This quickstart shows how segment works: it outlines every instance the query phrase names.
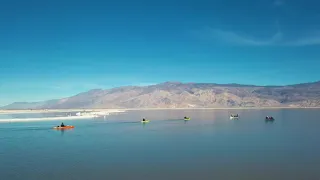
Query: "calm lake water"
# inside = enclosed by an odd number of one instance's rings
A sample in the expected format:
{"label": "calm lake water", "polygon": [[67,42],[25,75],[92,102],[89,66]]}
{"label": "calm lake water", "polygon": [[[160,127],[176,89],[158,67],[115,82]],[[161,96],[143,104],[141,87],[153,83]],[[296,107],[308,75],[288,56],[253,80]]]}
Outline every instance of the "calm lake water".
{"label": "calm lake water", "polygon": [[[316,109],[286,109],[282,110],[182,110],[132,111],[117,115],[109,116],[105,119],[67,121],[63,123],[77,126],[74,130],[58,131],[51,128],[62,123],[53,121],[41,122],[9,123],[0,123],[0,179],[7,180],[34,179],[53,180],[126,179],[200,179],[206,179],[263,180],[315,180],[320,179],[320,111]],[[239,120],[229,120],[229,113],[237,113],[241,116]],[[275,117],[275,121],[267,123],[263,118],[268,115]],[[142,125],[139,121],[144,117],[151,120],[149,124]],[[180,119],[185,116],[191,116],[191,120],[187,122]]]}

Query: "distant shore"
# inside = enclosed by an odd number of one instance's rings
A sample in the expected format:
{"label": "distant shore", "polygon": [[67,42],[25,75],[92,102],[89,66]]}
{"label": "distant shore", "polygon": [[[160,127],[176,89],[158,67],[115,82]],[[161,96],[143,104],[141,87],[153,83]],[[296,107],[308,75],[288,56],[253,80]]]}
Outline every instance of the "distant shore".
{"label": "distant shore", "polygon": [[123,109],[47,109],[43,110],[39,109],[36,109],[32,110],[0,110],[0,114],[13,114],[36,113],[52,113],[67,112],[65,113],[72,112],[86,112],[91,113],[89,112],[104,113],[111,113],[124,112],[127,110]]}
{"label": "distant shore", "polygon": [[319,109],[320,107],[244,107],[226,108],[221,108],[142,108],[120,109],[52,109],[38,110],[40,109],[32,110],[0,110],[0,115],[17,114],[40,113],[69,113],[74,112],[81,113],[81,115],[66,116],[52,117],[27,118],[12,118],[0,119],[0,123],[13,122],[20,122],[39,121],[43,121],[66,120],[88,119],[92,119],[98,117],[104,117],[113,114],[125,112],[130,111],[142,111],[165,110],[251,110],[274,109]]}
{"label": "distant shore", "polygon": [[86,112],[107,113],[113,113],[120,112],[133,111],[154,110],[198,110],[196,109],[203,110],[207,110],[205,109],[212,110],[220,110],[227,109],[225,110],[232,109],[236,110],[249,109],[299,109],[320,109],[320,107],[233,107],[220,107],[222,108],[216,107],[218,108],[140,108],[120,109],[47,109],[43,110],[39,109],[29,110],[0,110],[0,114],[9,114],[30,113],[45,113],[66,112]]}
{"label": "distant shore", "polygon": [[111,109],[98,111],[96,110],[85,110],[87,111],[73,109],[71,110],[21,110],[2,110],[0,111],[0,115],[12,114],[35,113],[48,113],[67,112],[67,113],[74,112],[81,112],[77,115],[72,115],[74,116],[69,115],[56,117],[49,117],[29,118],[9,118],[1,119],[0,117],[0,123],[11,122],[19,122],[40,121],[46,121],[63,120],[67,120],[86,119],[90,119],[98,117],[105,117],[111,114],[126,112],[123,110],[119,110],[115,109],[109,110]]}
{"label": "distant shore", "polygon": [[238,110],[247,109],[281,109],[320,109],[320,107],[295,107],[291,106],[293,107],[225,107],[207,108],[194,108],[196,107],[190,108],[138,108],[124,109],[125,111],[136,110],[199,110],[197,109],[202,110],[202,109],[204,110],[208,109],[209,110],[221,110],[236,109],[234,110],[240,109]]}
{"label": "distant shore", "polygon": [[0,123],[3,122],[21,122],[38,121],[47,121],[51,120],[49,121],[62,120],[70,120],[83,119],[87,119],[94,118],[94,116],[66,116],[64,117],[50,117],[34,118],[18,118],[4,119],[0,119]]}

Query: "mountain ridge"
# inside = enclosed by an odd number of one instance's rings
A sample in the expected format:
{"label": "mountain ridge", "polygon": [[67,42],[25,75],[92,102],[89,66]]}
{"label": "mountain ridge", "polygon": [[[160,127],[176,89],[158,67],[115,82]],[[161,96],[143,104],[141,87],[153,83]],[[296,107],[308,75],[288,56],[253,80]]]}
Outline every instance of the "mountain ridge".
{"label": "mountain ridge", "polygon": [[238,107],[320,107],[320,81],[281,86],[263,86],[236,84],[237,83],[227,84],[205,83],[185,83],[174,81],[169,81],[158,84],[145,86],[124,86],[107,89],[93,89],[86,92],[79,93],[73,96],[60,99],[37,102],[15,102],[6,106],[1,107],[1,109],[61,109],[84,108],[199,108]]}

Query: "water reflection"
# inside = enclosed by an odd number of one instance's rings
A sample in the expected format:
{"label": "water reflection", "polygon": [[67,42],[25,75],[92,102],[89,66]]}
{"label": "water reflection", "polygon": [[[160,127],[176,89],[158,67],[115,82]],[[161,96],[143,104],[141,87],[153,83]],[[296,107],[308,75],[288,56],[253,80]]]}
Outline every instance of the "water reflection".
{"label": "water reflection", "polygon": [[271,124],[274,123],[274,119],[272,120],[265,119],[265,123],[267,124]]}
{"label": "water reflection", "polygon": [[60,132],[59,133],[62,135],[60,136],[65,136],[63,135],[67,132],[70,132],[74,130],[75,129],[53,129]]}
{"label": "water reflection", "polygon": [[61,136],[64,136],[65,130],[60,130],[61,134]]}

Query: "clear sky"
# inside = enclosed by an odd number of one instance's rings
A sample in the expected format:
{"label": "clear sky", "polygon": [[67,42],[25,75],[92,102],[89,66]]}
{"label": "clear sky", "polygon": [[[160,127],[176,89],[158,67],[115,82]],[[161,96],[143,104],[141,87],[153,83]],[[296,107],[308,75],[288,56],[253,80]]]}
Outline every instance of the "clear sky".
{"label": "clear sky", "polygon": [[277,85],[316,81],[320,79],[320,3],[315,0],[200,0],[117,0],[111,1],[89,0],[1,0],[0,17],[0,106],[15,101],[37,101],[68,96],[94,88],[107,88],[125,85],[143,85],[169,81],[255,84],[260,85]]}

